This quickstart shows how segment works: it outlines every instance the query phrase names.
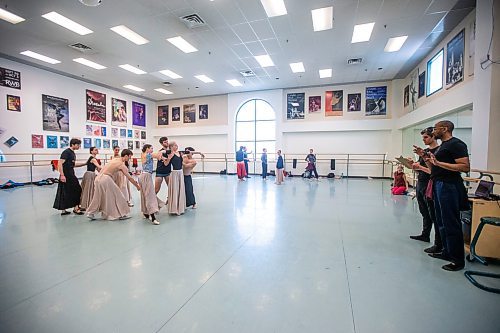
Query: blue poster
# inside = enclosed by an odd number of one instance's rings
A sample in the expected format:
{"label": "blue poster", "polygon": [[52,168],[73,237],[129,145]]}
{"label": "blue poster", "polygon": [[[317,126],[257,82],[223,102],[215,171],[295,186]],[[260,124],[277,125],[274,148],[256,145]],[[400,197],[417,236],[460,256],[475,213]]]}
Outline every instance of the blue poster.
{"label": "blue poster", "polygon": [[94,141],[94,146],[97,148],[101,148],[101,139],[99,138],[95,138]]}
{"label": "blue poster", "polygon": [[305,97],[305,93],[289,93],[291,94],[287,94],[287,119],[304,119],[305,115],[304,106]]}
{"label": "blue poster", "polygon": [[58,143],[57,136],[55,136],[47,135],[47,148],[58,148]]}
{"label": "blue poster", "polygon": [[386,115],[387,86],[383,86],[379,87],[366,87],[366,116],[377,115]]}
{"label": "blue poster", "polygon": [[111,148],[112,146],[112,148],[117,147],[119,146],[118,141],[119,140],[112,140]]}
{"label": "blue poster", "polygon": [[84,138],[83,141],[84,148],[88,149],[92,146],[91,142],[91,138]]}
{"label": "blue poster", "polygon": [[69,137],[67,136],[60,136],[60,148],[65,148],[69,147]]}
{"label": "blue poster", "polygon": [[128,138],[132,138],[133,136],[133,130],[129,129],[127,131],[127,136]]}
{"label": "blue poster", "polygon": [[120,129],[120,136],[121,138],[125,138],[127,135],[127,130],[125,129]]}

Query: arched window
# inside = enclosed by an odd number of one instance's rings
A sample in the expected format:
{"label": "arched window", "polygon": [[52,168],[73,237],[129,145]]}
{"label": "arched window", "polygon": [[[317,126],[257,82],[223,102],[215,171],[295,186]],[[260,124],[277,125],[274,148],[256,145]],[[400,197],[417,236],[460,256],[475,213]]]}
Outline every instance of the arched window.
{"label": "arched window", "polygon": [[247,151],[252,153],[255,156],[260,156],[264,147],[270,155],[275,154],[276,142],[276,118],[274,110],[268,102],[258,99],[254,99],[246,102],[241,106],[236,115],[235,134],[235,152],[241,146],[247,147]]}

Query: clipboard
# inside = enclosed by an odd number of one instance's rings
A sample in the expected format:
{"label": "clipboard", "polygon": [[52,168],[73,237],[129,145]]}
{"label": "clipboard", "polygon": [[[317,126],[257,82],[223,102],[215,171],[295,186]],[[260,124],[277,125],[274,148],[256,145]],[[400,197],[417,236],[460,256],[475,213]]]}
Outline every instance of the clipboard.
{"label": "clipboard", "polygon": [[409,169],[412,169],[413,162],[406,158],[402,156],[394,158],[404,166]]}

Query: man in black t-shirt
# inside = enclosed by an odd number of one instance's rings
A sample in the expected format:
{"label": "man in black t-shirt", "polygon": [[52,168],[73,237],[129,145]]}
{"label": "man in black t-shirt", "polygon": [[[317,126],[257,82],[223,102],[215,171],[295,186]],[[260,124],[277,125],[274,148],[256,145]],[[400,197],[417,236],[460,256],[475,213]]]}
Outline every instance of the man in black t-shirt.
{"label": "man in black t-shirt", "polygon": [[[431,178],[433,182],[433,197],[435,206],[436,220],[441,236],[443,243],[443,253],[430,253],[429,256],[440,259],[450,261],[451,263],[443,266],[442,268],[449,271],[457,271],[463,269],[465,265],[464,256],[464,243],[460,215],[460,211],[468,204],[467,199],[467,194],[460,172],[470,172],[470,165],[467,146],[464,142],[452,135],[454,127],[453,123],[445,120],[435,124],[433,135],[442,141],[441,145],[435,154],[427,153],[424,158],[428,167],[431,169]],[[423,149],[416,147],[416,152],[418,153]]]}
{"label": "man in black t-shirt", "polygon": [[163,182],[164,180],[168,188],[169,177],[171,172],[171,166],[169,162],[172,156],[171,151],[168,147],[169,147],[168,137],[161,137],[158,142],[163,146],[159,151],[163,156],[167,160],[158,159],[155,178],[155,192],[157,195],[161,188]]}

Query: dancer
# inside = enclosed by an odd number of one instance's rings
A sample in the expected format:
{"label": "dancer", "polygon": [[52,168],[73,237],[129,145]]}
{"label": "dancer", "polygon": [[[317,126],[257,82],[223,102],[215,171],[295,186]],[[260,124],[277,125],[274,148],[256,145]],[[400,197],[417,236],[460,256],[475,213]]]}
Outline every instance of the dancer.
{"label": "dancer", "polygon": [[394,195],[402,195],[406,194],[408,186],[408,182],[405,174],[403,165],[398,165],[397,170],[394,172],[393,177],[393,186],[391,189],[391,193]]}
{"label": "dancer", "polygon": [[142,160],[142,173],[140,174],[138,179],[141,189],[140,193],[141,197],[141,211],[146,219],[150,218],[153,224],[158,225],[160,224],[155,215],[163,204],[157,197],[155,191],[152,179],[153,167],[153,158],[156,158],[161,161],[165,159],[161,153],[153,153],[153,147],[149,144],[145,144],[142,149],[141,162]]}
{"label": "dancer", "polygon": [[72,207],[73,207],[73,213],[79,215],[83,214],[79,206],[82,189],[76,176],[74,170],[75,167],[81,167],[86,165],[86,163],[76,163],[76,155],[74,151],[80,149],[81,144],[81,140],[73,138],[70,141],[70,146],[62,152],[58,165],[58,171],[60,174],[59,182],[56,196],[53,207],[54,208],[62,211],[60,215],[67,215],[71,213],[65,210]]}
{"label": "dancer", "polygon": [[246,176],[245,166],[244,159],[244,147],[240,145],[240,149],[236,152],[235,156],[237,171],[238,178],[240,181],[244,181]]}
{"label": "dancer", "polygon": [[[246,146],[245,148],[244,146],[243,149],[244,154],[243,158],[245,169],[245,174],[246,172],[245,178],[252,178],[249,175],[249,169],[248,165],[249,161],[247,150]],[[251,151],[250,153],[252,153]]]}
{"label": "dancer", "polygon": [[[158,140],[162,147],[158,153],[161,153],[163,155],[164,159],[161,160],[159,159],[157,164],[155,182],[155,192],[157,195],[161,188],[163,182],[164,180],[168,188],[169,182],[169,177],[171,172],[171,168],[170,161],[168,158],[171,152],[169,148],[169,143],[167,137],[162,137]],[[167,200],[168,202],[168,197]]]}
{"label": "dancer", "polygon": [[278,150],[277,153],[278,156],[276,164],[276,179],[275,184],[279,185],[283,182],[284,178],[284,163],[283,158],[281,155],[281,150]]}
{"label": "dancer", "polygon": [[91,147],[90,152],[91,156],[88,159],[86,164],[87,170],[84,175],[82,181],[81,185],[82,189],[82,193],[80,203],[81,210],[85,210],[89,205],[92,199],[94,191],[94,183],[96,176],[95,170],[101,171],[102,167],[96,157],[98,153],[98,149],[95,147]]}
{"label": "dancer", "polygon": [[[116,173],[114,177],[116,177],[114,179],[117,185],[121,190],[123,194],[126,199],[129,206],[129,207],[133,207],[134,205],[132,202],[132,200],[129,182],[126,179],[123,174],[119,173]],[[118,146],[114,146],[113,149],[113,155],[112,159],[121,159],[120,151],[120,147]],[[128,171],[129,169],[129,162],[128,160],[124,163]]]}
{"label": "dancer", "polygon": [[120,158],[120,147],[118,146],[113,146],[113,155],[111,159],[118,158]]}
{"label": "dancer", "polygon": [[182,168],[183,161],[182,154],[178,150],[178,146],[174,140],[168,145],[171,151],[167,158],[172,169],[170,176],[169,184],[168,189],[168,203],[167,205],[169,214],[181,215],[185,212],[186,202],[184,180]]}
{"label": "dancer", "polygon": [[267,149],[265,148],[263,148],[263,152],[261,156],[262,168],[262,177],[265,181],[267,178]]}
{"label": "dancer", "polygon": [[191,173],[197,163],[193,158],[194,148],[188,146],[185,150],[183,160],[183,165],[184,183],[185,187],[186,207],[191,207],[192,209],[196,209],[196,202],[194,193],[192,180]]}
{"label": "dancer", "polygon": [[308,163],[306,170],[309,171],[309,175],[308,177],[310,180],[313,176],[313,172],[315,177],[317,181],[319,177],[316,168],[316,156],[314,153],[312,148],[311,147],[309,154],[306,156],[305,161],[309,162]]}
{"label": "dancer", "polygon": [[105,165],[95,180],[95,186],[94,195],[90,204],[87,210],[87,217],[94,221],[96,213],[100,212],[103,219],[112,220],[120,219],[121,220],[129,218],[130,208],[123,193],[114,180],[117,174],[121,174],[139,190],[141,189],[138,183],[132,177],[129,173],[128,169],[125,165],[129,160],[133,154],[129,149],[123,149],[120,155],[120,159],[114,159]]}

